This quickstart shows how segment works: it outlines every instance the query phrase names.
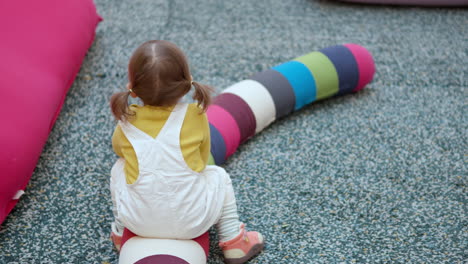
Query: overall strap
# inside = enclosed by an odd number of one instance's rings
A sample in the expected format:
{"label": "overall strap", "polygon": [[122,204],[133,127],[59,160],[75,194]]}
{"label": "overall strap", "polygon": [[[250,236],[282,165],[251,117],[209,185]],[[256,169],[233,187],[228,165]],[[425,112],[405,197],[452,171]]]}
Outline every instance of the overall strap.
{"label": "overall strap", "polygon": [[157,139],[162,141],[160,142],[165,142],[175,146],[179,146],[180,134],[181,130],[185,117],[188,107],[188,103],[178,103],[174,108],[168,119],[166,123],[160,132],[160,134]]}
{"label": "overall strap", "polygon": [[144,132],[134,126],[134,125],[127,121],[119,121],[118,123],[122,130],[124,134],[130,142],[131,143],[135,140],[147,139],[148,140],[153,139],[153,138]]}
{"label": "overall strap", "polygon": [[144,132],[134,126],[134,125],[127,121],[119,121],[119,126],[121,127],[122,131],[132,146],[136,154],[139,164],[140,162],[140,157],[142,157],[142,153],[146,150],[145,149],[151,141],[155,140],[150,136]]}

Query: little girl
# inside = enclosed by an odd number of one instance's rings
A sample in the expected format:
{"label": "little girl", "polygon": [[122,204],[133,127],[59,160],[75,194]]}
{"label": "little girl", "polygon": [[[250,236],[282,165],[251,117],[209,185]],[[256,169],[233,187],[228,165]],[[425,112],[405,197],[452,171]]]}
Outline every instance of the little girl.
{"label": "little girl", "polygon": [[[114,94],[111,99],[111,111],[119,121],[112,138],[113,149],[120,158],[112,168],[110,186],[114,208],[115,221],[112,225],[111,236],[117,249],[120,249],[120,241],[124,227],[141,237],[148,237],[174,239],[192,239],[205,233],[215,223],[221,240],[219,244],[223,251],[226,263],[244,263],[262,250],[264,243],[263,236],[257,232],[246,232],[244,224],[239,221],[236,202],[230,176],[219,166],[206,165],[209,157],[210,145],[209,126],[205,112],[210,102],[210,88],[193,81],[189,69],[185,55],[175,44],[161,40],[147,41],[137,48],[131,57],[128,68],[129,82],[127,86],[128,91]],[[180,99],[193,88],[195,88],[193,98],[198,102],[193,104],[180,103]],[[128,105],[129,96],[141,99],[144,105]]]}

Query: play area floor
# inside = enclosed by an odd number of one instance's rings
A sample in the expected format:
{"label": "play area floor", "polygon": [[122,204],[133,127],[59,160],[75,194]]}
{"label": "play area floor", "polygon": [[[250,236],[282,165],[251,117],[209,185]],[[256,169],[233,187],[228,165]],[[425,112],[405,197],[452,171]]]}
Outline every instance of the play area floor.
{"label": "play area floor", "polygon": [[[174,0],[96,0],[97,11],[104,19],[97,28],[96,38],[73,85],[32,177],[26,193],[0,228],[0,263],[117,263],[118,256],[109,239],[112,217],[109,184],[110,169],[116,159],[111,147],[111,137],[115,124],[109,108],[110,95],[125,88],[127,64],[130,54],[142,42],[152,39],[165,39],[178,44],[189,58],[194,80],[214,86],[217,92],[258,72],[312,51],[336,44],[356,43],[368,49],[374,57],[376,68],[374,80],[361,92],[314,103],[276,122],[241,146],[223,166],[232,177],[241,219],[249,228],[263,233],[267,240],[264,252],[249,263],[292,263],[464,263],[468,257],[467,164],[468,10],[461,8],[430,8],[360,5],[328,0],[249,0],[227,1],[205,0],[196,1]],[[211,230],[210,264],[223,263],[215,231]]]}

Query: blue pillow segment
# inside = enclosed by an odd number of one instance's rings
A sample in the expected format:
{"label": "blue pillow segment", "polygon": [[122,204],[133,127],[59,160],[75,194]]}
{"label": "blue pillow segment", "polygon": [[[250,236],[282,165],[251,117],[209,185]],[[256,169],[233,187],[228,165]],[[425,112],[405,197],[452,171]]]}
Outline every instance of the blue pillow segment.
{"label": "blue pillow segment", "polygon": [[294,110],[297,110],[308,104],[312,103],[316,98],[316,87],[314,78],[312,74],[308,68],[303,63],[296,61],[290,61],[279,65],[272,68],[282,74],[288,81],[292,87],[295,95],[295,105]]}

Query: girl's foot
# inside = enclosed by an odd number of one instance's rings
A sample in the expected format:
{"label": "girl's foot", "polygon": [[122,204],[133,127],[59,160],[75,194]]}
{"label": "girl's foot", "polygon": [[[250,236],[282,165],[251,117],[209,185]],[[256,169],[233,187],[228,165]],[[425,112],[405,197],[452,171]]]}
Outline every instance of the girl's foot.
{"label": "girl's foot", "polygon": [[232,239],[224,242],[220,242],[219,245],[223,251],[224,256],[226,264],[241,264],[246,262],[255,256],[263,250],[264,246],[264,238],[260,233],[252,231],[248,232],[245,229],[245,224],[241,224],[240,229],[239,235]]}

